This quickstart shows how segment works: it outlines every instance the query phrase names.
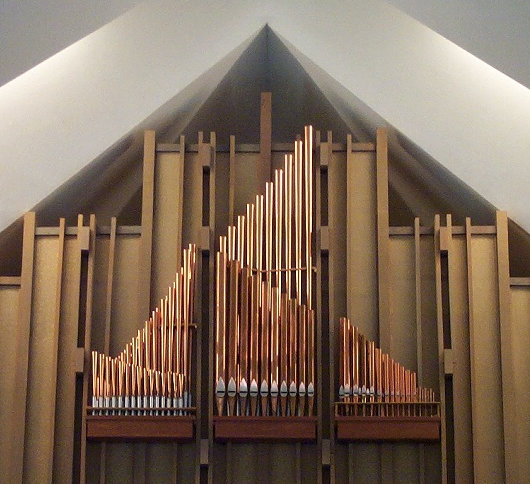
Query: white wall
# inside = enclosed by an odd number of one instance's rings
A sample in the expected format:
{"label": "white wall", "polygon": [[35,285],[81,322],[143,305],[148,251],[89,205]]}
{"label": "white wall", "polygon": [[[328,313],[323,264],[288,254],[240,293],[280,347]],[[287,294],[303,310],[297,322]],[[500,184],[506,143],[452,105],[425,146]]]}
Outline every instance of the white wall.
{"label": "white wall", "polygon": [[[196,2],[152,0],[141,5],[53,57],[0,89],[0,230],[6,226],[123,138],[137,132],[144,121],[164,107],[190,84],[217,64],[221,64],[194,102],[200,102],[222,77],[254,34],[268,21],[271,28],[405,137],[435,159],[497,207],[508,210],[513,219],[529,232],[530,140],[530,91],[388,4],[377,0],[311,1],[204,0]],[[181,99],[172,107],[177,110],[191,100]],[[356,109],[345,99],[345,109]]]}
{"label": "white wall", "polygon": [[463,48],[524,85],[530,88],[530,0],[504,0],[500,1],[488,0],[387,0],[387,1]]}
{"label": "white wall", "polygon": [[138,0],[1,0],[0,8],[0,86],[11,80],[64,48],[106,24],[142,1]]}

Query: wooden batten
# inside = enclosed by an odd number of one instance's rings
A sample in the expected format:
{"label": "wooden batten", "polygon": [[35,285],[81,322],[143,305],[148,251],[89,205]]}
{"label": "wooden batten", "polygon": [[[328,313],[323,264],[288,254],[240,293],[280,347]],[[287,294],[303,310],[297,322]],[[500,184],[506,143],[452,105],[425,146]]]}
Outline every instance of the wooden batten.
{"label": "wooden batten", "polygon": [[264,193],[265,189],[265,183],[271,179],[271,155],[272,133],[272,96],[270,92],[264,92],[261,94],[260,115],[260,163],[258,168],[259,172],[258,178],[259,182],[258,193]]}
{"label": "wooden batten", "polygon": [[32,306],[35,236],[35,212],[28,212],[24,217],[21,280],[19,296],[18,318],[16,330],[16,346],[14,375],[14,390],[10,407],[14,410],[8,435],[11,441],[8,461],[10,466],[9,475],[10,482],[22,482],[24,453],[24,441],[25,433],[21,429],[25,429],[26,405],[17,404],[17,402],[26,402],[28,381],[29,345]]}

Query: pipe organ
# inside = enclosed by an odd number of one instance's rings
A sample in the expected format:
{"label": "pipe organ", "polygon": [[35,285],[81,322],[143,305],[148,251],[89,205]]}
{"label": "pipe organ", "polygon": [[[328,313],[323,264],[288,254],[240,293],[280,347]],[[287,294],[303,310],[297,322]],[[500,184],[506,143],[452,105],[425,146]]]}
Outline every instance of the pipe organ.
{"label": "pipe organ", "polygon": [[33,212],[25,215],[21,276],[0,276],[0,323],[6,351],[0,352],[0,386],[2,393],[0,427],[8,438],[0,440],[0,469],[7,469],[8,482],[258,482],[522,482],[528,474],[529,430],[527,385],[530,362],[528,350],[529,278],[510,278],[508,259],[508,217],[499,211],[491,225],[456,224],[450,215],[415,222],[410,227],[389,225],[388,143],[385,129],[378,129],[373,143],[334,139],[307,126],[294,143],[271,143],[270,112],[263,117],[261,144],[218,144],[214,134],[172,144],[158,142],[153,131],[145,132],[140,225],[119,226],[115,218],[79,217],[75,226],[39,227]]}
{"label": "pipe organ", "polygon": [[294,154],[285,155],[282,169],[274,170],[274,180],[265,184],[265,194],[256,195],[255,202],[246,205],[246,215],[237,216],[237,226],[229,226],[227,235],[219,238],[219,250],[216,255],[215,370],[215,396],[218,415],[309,415],[313,415],[315,391],[315,313],[312,300],[313,273],[313,128],[306,125],[304,141],[299,140],[294,143]]}
{"label": "pipe organ", "polygon": [[92,350],[92,415],[186,415],[192,410],[191,375],[194,302],[197,248],[191,244],[188,248],[183,250],[183,264],[166,296],[160,300],[160,305],[153,311],[151,316],[118,356],[114,358]]}
{"label": "pipe organ", "polygon": [[339,323],[340,331],[339,382],[339,401],[336,405],[336,414],[344,416],[367,416],[374,417],[397,416],[417,417],[439,415],[439,410],[433,389],[417,386],[417,372],[409,370],[376,347],[375,342],[370,341],[361,334],[356,326],[352,325],[348,318],[341,318]]}

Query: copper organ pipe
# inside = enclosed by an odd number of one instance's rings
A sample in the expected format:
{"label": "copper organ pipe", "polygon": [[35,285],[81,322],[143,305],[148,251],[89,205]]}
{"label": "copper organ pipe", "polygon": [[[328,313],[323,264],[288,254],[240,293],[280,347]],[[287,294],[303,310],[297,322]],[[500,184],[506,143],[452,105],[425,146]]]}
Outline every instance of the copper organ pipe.
{"label": "copper organ pipe", "polygon": [[339,318],[339,398],[336,409],[339,415],[376,416],[428,416],[437,415],[438,409],[433,389],[417,387],[417,376],[416,372],[406,368],[375,346],[375,342],[367,340],[347,318]]}

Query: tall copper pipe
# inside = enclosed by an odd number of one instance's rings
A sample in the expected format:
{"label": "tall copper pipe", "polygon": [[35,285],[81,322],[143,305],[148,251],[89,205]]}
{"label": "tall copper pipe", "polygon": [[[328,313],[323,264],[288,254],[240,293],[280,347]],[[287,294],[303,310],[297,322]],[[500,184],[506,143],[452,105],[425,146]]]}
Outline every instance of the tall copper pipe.
{"label": "tall copper pipe", "polygon": [[304,142],[305,154],[304,158],[305,204],[305,231],[306,271],[306,279],[307,287],[306,289],[308,309],[312,309],[312,195],[312,162],[313,140],[313,130],[312,126],[306,126],[304,130],[305,138]]}
{"label": "tall copper pipe", "polygon": [[247,245],[246,249],[247,257],[247,266],[251,270],[254,266],[254,225],[254,216],[255,208],[254,204],[246,204],[246,221],[247,219],[246,231],[247,235],[246,240]]}
{"label": "tall copper pipe", "polygon": [[250,374],[249,381],[255,380],[256,385],[259,381],[258,367],[259,363],[259,342],[258,338],[259,330],[259,291],[258,287],[260,283],[258,274],[253,274],[251,277],[251,297],[250,320]]}
{"label": "tall copper pipe", "polygon": [[298,304],[302,305],[302,221],[302,145],[301,141],[295,141],[294,177],[295,215],[295,242],[296,286],[296,296]]}
{"label": "tall copper pipe", "polygon": [[[273,267],[272,263],[273,251],[273,205],[274,197],[273,199],[274,188],[272,183],[268,182],[266,183],[265,202],[265,270],[265,278],[267,282],[267,288],[268,294],[270,297],[272,285],[272,272]],[[271,301],[269,296],[268,306],[270,310]]]}
{"label": "tall copper pipe", "polygon": [[241,269],[241,302],[240,325],[239,341],[240,347],[240,379],[244,379],[247,384],[249,383],[249,367],[248,363],[249,359],[248,343],[249,333],[249,314],[250,308],[249,304],[250,282],[250,274],[248,266]]}
{"label": "tall copper pipe", "polygon": [[274,195],[275,203],[275,231],[276,235],[275,240],[275,263],[276,275],[275,279],[278,290],[278,298],[280,298],[282,291],[282,280],[283,276],[281,271],[282,267],[282,244],[283,236],[282,238],[283,222],[283,184],[284,174],[282,170],[275,170],[275,176],[274,187],[275,191]]}
{"label": "tall copper pipe", "polygon": [[285,231],[286,235],[285,248],[285,258],[286,280],[286,289],[289,299],[293,297],[292,290],[292,274],[291,270],[292,266],[292,216],[293,208],[292,210],[293,200],[293,171],[292,162],[293,158],[292,155],[286,155],[285,162],[286,169],[285,192],[286,199],[285,208]]}
{"label": "tall copper pipe", "polygon": [[297,332],[297,313],[298,307],[295,299],[291,299],[289,302],[289,343],[290,347],[289,352],[289,378],[290,382],[298,383],[297,362],[298,335]]}
{"label": "tall copper pipe", "polygon": [[260,379],[260,383],[263,381],[268,381],[270,374],[270,350],[269,346],[270,342],[270,314],[268,309],[270,296],[268,292],[267,281],[262,281],[262,293],[261,318],[261,360]]}
{"label": "tall copper pipe", "polygon": [[237,219],[237,258],[240,262],[241,268],[245,263],[245,216],[238,216]]}
{"label": "tall copper pipe", "polygon": [[289,375],[288,371],[289,367],[289,301],[287,293],[281,294],[280,307],[280,344],[281,348],[280,359],[281,364],[280,375],[280,391],[281,413],[282,415],[286,415],[287,396],[289,381]]}
{"label": "tall copper pipe", "polygon": [[308,415],[313,416],[315,383],[315,330],[314,326],[315,318],[315,313],[313,309],[308,310],[307,321],[307,380],[308,384],[307,388],[308,402]]}
{"label": "tall copper pipe", "polygon": [[221,378],[226,384],[226,359],[225,355],[226,351],[225,347],[226,313],[226,271],[227,253],[218,251],[216,259],[216,339],[215,344],[216,366],[216,384]]}

